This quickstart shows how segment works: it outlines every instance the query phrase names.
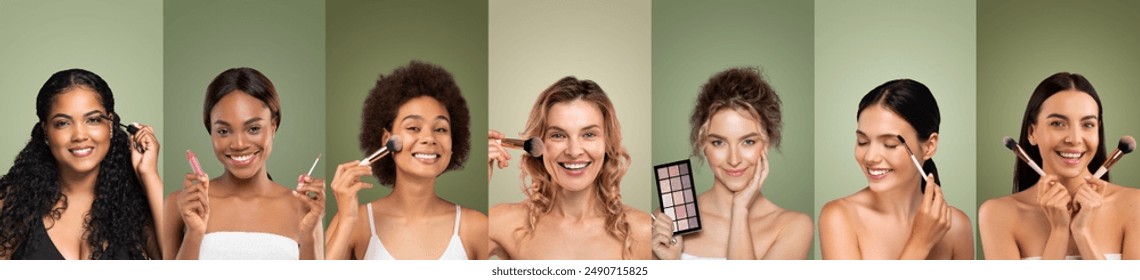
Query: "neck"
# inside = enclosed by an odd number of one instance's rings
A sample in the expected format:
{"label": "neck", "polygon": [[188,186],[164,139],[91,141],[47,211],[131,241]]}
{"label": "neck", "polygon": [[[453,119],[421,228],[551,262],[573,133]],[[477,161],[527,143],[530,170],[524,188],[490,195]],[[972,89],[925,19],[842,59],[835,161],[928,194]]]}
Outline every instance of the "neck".
{"label": "neck", "polygon": [[559,215],[566,217],[580,220],[598,215],[599,200],[596,193],[598,186],[592,185],[589,187],[579,191],[570,191],[560,187],[557,190],[558,194],[553,202],[553,213]]}
{"label": "neck", "polygon": [[435,178],[418,178],[414,176],[405,175],[401,172],[397,171],[396,179],[392,192],[386,197],[395,209],[402,209],[404,213],[410,216],[421,216],[429,214],[431,208],[434,204],[443,201],[436,194],[434,189],[435,183]]}
{"label": "neck", "polygon": [[272,182],[269,178],[264,168],[254,175],[248,178],[239,178],[234,175],[228,170],[217,180],[228,184],[234,186],[233,191],[236,193],[264,193],[272,190],[273,186]]}
{"label": "neck", "polygon": [[99,172],[99,167],[96,167],[93,171],[85,173],[81,173],[73,171],[69,171],[64,168],[60,168],[60,184],[61,190],[64,194],[73,195],[94,194]]}
{"label": "neck", "polygon": [[872,201],[878,211],[884,212],[906,217],[909,220],[917,212],[924,194],[918,186],[922,179],[916,178],[906,181],[903,186],[896,186],[886,191],[880,192],[870,191]]}

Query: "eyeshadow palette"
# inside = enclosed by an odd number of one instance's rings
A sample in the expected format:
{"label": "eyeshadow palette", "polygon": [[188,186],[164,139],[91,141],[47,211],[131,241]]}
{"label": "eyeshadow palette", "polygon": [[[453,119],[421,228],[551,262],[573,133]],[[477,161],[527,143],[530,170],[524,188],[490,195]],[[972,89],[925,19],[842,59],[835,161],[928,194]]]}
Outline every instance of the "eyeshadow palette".
{"label": "eyeshadow palette", "polygon": [[701,222],[697,205],[696,190],[694,186],[690,160],[686,159],[680,161],[654,166],[654,172],[662,211],[674,221],[674,235],[685,234],[701,230]]}

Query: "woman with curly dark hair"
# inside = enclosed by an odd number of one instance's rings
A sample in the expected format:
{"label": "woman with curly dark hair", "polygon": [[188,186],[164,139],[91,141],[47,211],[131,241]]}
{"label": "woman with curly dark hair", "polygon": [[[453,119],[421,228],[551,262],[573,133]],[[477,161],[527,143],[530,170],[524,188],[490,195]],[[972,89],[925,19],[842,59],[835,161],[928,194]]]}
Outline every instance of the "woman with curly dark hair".
{"label": "woman with curly dark hair", "polygon": [[[523,139],[540,138],[543,144],[541,157],[523,156],[520,163],[524,178],[523,190],[527,198],[522,202],[496,205],[492,208],[489,223],[492,252],[503,259],[649,259],[652,222],[649,215],[623,203],[621,193],[621,182],[630,164],[630,156],[621,143],[622,135],[614,107],[606,93],[593,81],[568,76],[561,79],[543,91],[533,105],[522,135]],[[511,158],[501,143],[505,135],[493,130],[488,133],[489,167],[506,168]]]}
{"label": "woman with curly dark hair", "polygon": [[223,164],[224,171],[221,176],[211,179],[207,174],[191,172],[185,175],[182,189],[170,195],[166,202],[163,241],[166,259],[236,259],[240,260],[261,259],[319,259],[323,257],[320,219],[323,215],[325,202],[324,180],[302,174],[297,178],[298,188],[286,187],[274,182],[267,169],[267,163],[282,119],[280,102],[275,87],[267,77],[257,70],[245,67],[228,69],[217,76],[207,87],[203,113],[203,122],[212,142],[214,156]]}
{"label": "woman with curly dark hair", "polygon": [[36,104],[36,113],[39,121],[33,125],[30,141],[18,155],[13,165],[0,181],[0,259],[157,259],[161,257],[157,240],[157,210],[161,207],[162,183],[157,170],[158,142],[151,127],[134,124],[132,136],[123,130],[120,117],[115,111],[112,91],[104,80],[94,73],[79,68],[54,73],[38,92]]}
{"label": "woman with curly dark hair", "polygon": [[[462,168],[470,149],[470,118],[467,104],[451,74],[440,66],[413,60],[409,65],[395,69],[390,75],[380,76],[364,103],[359,145],[364,153],[371,154],[381,148],[391,139],[397,139],[401,148],[369,165],[356,160],[338,165],[332,184],[339,209],[330,224],[326,247],[328,259],[486,259],[489,254],[487,248],[487,217],[483,213],[442,199],[436,193],[436,178],[445,172]],[[363,205],[358,200],[358,191],[373,187],[359,178],[373,174],[381,184],[394,188],[389,195]]]}
{"label": "woman with curly dark hair", "polygon": [[653,256],[660,259],[806,259],[814,236],[811,218],[806,214],[785,209],[768,199],[762,192],[769,170],[769,149],[780,145],[782,122],[780,98],[756,68],[733,68],[714,74],[701,89],[690,119],[690,133],[691,155],[706,158],[714,177],[712,188],[697,197],[702,225],[701,231],[689,234],[684,237],[673,235],[674,225],[672,218],[663,212],[655,213]]}

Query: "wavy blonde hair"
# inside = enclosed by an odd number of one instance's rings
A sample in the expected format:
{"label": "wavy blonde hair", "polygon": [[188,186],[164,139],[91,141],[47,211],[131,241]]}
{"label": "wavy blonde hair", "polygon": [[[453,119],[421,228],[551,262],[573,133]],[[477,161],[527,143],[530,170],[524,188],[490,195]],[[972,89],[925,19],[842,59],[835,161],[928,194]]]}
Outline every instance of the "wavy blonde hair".
{"label": "wavy blonde hair", "polygon": [[[621,145],[622,137],[621,130],[614,107],[604,91],[592,80],[580,80],[572,76],[568,76],[561,79],[543,91],[533,106],[522,134],[523,138],[539,137],[545,139],[544,133],[547,127],[547,116],[551,108],[556,104],[581,100],[595,105],[602,113],[606,145],[605,156],[601,170],[595,180],[597,186],[595,195],[601,200],[604,209],[606,229],[611,236],[623,241],[622,259],[629,259],[632,255],[632,239],[622,199],[620,185],[622,179],[629,167],[630,157],[626,149]],[[530,237],[539,219],[550,212],[554,203],[558,199],[557,185],[552,181],[551,174],[546,170],[542,157],[523,157],[521,166],[522,172],[520,176],[523,187],[523,191],[527,198],[524,202],[528,215],[528,222],[525,227],[520,229],[524,237]]]}

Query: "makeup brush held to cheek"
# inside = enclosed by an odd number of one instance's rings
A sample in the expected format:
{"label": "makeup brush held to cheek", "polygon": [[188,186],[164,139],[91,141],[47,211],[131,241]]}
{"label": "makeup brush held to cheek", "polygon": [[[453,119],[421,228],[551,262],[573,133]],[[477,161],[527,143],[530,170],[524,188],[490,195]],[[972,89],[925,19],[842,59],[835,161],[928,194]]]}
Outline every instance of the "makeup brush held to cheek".
{"label": "makeup brush held to cheek", "polygon": [[1123,136],[1119,141],[1117,149],[1113,152],[1092,177],[1096,178],[1100,178],[1107,173],[1112,166],[1126,154],[1131,153],[1136,147],[1135,139],[1131,136]]}
{"label": "makeup brush held to cheek", "polygon": [[529,156],[534,157],[541,157],[544,149],[544,145],[539,137],[533,137],[527,140],[516,139],[506,138],[501,139],[502,145],[507,148],[518,149],[524,150]]}
{"label": "makeup brush held to cheek", "polygon": [[385,145],[372,154],[366,157],[359,162],[358,166],[367,166],[382,158],[392,152],[400,152],[402,149],[402,144],[401,139],[397,136],[391,136]]}

